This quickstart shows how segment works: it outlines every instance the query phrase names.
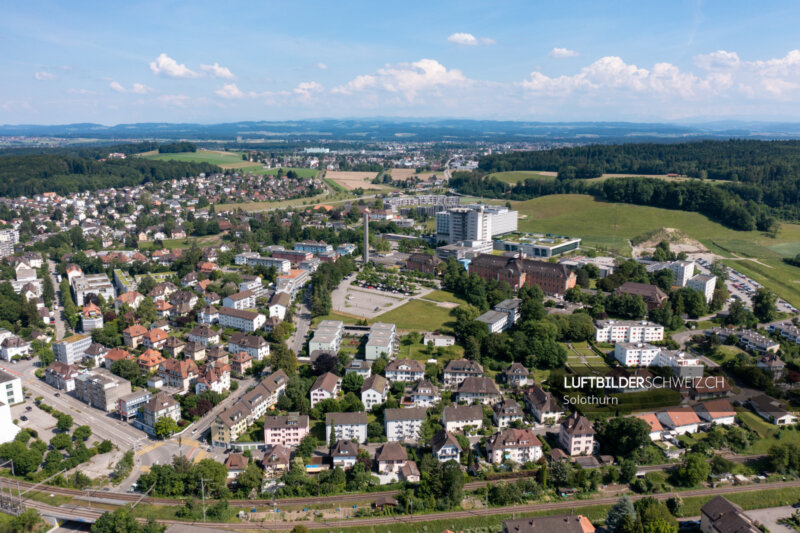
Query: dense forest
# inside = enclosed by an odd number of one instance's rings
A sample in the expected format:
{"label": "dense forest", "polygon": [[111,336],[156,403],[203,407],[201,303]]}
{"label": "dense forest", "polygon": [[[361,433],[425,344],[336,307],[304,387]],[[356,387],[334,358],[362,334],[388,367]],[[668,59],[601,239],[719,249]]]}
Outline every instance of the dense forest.
{"label": "dense forest", "polygon": [[645,174],[663,174],[674,173],[696,178],[706,178],[748,183],[761,183],[782,180],[800,175],[800,141],[774,141],[731,140],[727,141],[706,141],[672,144],[654,144],[650,143],[606,145],[594,145],[548,150],[491,155],[481,158],[479,168],[487,173],[503,171],[526,170],[557,171],[564,177],[587,178],[598,177],[604,173]]}
{"label": "dense forest", "polygon": [[100,161],[113,151],[129,154],[154,149],[152,142],[139,144],[87,149],[71,153],[44,153],[10,154],[0,156],[0,196],[10,196],[31,195],[50,191],[62,194],[113,187],[135,186],[140,184],[221,171],[219,167],[205,163],[193,163],[177,161],[162,161],[139,158],[131,158]]}
{"label": "dense forest", "polygon": [[158,147],[158,153],[175,153],[192,152],[196,152],[197,148],[196,144],[188,142],[183,141],[171,143],[163,144]]}

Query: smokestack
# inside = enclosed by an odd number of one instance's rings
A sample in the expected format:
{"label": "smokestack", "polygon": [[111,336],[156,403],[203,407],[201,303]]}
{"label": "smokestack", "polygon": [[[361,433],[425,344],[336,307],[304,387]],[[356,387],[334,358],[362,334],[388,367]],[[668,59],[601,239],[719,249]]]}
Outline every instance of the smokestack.
{"label": "smokestack", "polygon": [[363,214],[364,238],[363,263],[364,265],[368,264],[370,260],[369,253],[369,217],[370,211],[366,208]]}

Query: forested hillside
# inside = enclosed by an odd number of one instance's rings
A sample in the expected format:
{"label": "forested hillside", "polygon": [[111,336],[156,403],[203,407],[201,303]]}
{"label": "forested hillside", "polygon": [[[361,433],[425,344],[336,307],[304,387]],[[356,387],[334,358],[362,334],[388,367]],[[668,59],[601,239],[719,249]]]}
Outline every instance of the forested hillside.
{"label": "forested hillside", "polygon": [[17,155],[12,153],[0,156],[0,196],[11,196],[30,195],[51,191],[61,194],[112,187],[132,186],[148,182],[164,180],[220,171],[219,167],[204,163],[193,163],[177,161],[162,161],[139,158],[116,159],[101,161],[109,152],[136,153],[144,146],[140,144],[89,149],[74,153],[42,153]]}

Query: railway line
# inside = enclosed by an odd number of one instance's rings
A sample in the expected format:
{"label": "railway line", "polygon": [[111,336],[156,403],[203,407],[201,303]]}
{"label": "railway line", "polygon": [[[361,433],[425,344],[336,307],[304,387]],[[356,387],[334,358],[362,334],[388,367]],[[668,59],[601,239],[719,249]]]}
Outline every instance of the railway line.
{"label": "railway line", "polygon": [[[398,489],[369,493],[342,494],[326,496],[291,498],[240,500],[229,500],[230,505],[245,508],[273,505],[273,503],[283,505],[312,505],[330,503],[353,503],[369,501],[382,496],[395,496],[399,493]],[[53,494],[68,496],[78,499],[83,498],[97,498],[126,502],[134,502],[141,499],[143,503],[166,506],[185,504],[185,499],[151,497],[147,496],[143,498],[140,493],[120,493],[108,491],[92,490],[82,490],[40,485],[35,490],[42,493]],[[464,490],[475,490],[483,487],[490,483],[497,483],[501,481],[513,482],[531,476],[527,473],[521,473],[515,476],[499,479],[477,481],[465,483]],[[656,465],[645,465],[638,468],[642,473],[664,470],[676,465],[669,463]],[[729,456],[730,461],[740,463],[761,459],[765,455]],[[35,488],[36,484],[28,482],[20,481],[19,485],[22,492]],[[211,503],[215,500],[206,500]]]}
{"label": "railway line", "polygon": [[[190,525],[201,530],[204,526],[218,530],[266,530],[283,531],[290,530],[296,525],[301,524],[311,529],[323,529],[332,530],[353,527],[376,526],[404,523],[415,523],[501,515],[522,514],[541,511],[569,510],[578,507],[602,505],[613,505],[618,500],[616,496],[596,499],[563,501],[550,503],[539,503],[465,511],[451,511],[442,513],[339,520],[282,522],[265,520],[256,522],[224,523],[216,523],[190,522],[174,520],[158,520],[160,524],[169,525],[175,524]],[[86,522],[93,522],[102,514],[103,510],[89,509],[74,505],[57,507],[33,501],[28,506],[37,509],[43,514]],[[723,494],[758,491],[760,487],[752,485],[745,485],[684,491],[679,493],[682,497],[711,496]],[[795,488],[800,487],[800,480],[766,484],[764,489]],[[650,495],[630,495],[632,502],[651,495],[660,500],[669,499],[671,493]]]}

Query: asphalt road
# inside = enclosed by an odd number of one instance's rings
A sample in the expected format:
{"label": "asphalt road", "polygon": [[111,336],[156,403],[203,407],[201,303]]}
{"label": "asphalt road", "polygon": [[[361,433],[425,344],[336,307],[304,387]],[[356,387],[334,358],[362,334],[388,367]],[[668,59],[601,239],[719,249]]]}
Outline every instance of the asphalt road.
{"label": "asphalt road", "polygon": [[64,321],[64,313],[63,302],[61,292],[57,278],[56,271],[56,265],[54,261],[48,260],[50,275],[56,294],[56,305],[54,311],[54,318],[55,336],[54,341],[64,338],[66,330],[66,325]]}
{"label": "asphalt road", "polygon": [[311,311],[309,306],[310,300],[310,292],[307,288],[303,290],[298,308],[294,315],[295,332],[290,340],[289,347],[297,354],[301,353],[303,347],[311,325]]}

